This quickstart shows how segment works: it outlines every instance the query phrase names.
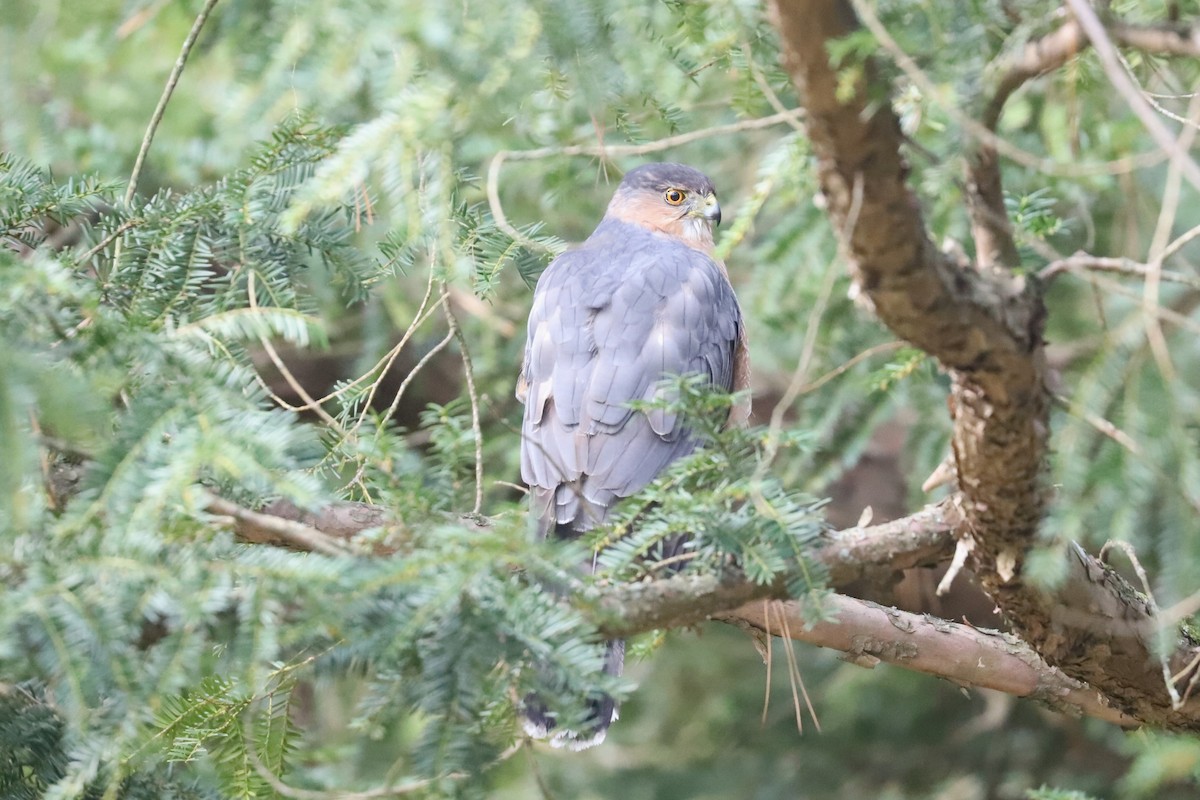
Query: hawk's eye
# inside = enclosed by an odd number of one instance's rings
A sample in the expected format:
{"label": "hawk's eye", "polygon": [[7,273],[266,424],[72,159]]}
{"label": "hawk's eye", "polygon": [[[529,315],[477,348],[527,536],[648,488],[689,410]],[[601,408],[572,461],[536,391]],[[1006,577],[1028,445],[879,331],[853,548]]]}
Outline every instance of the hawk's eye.
{"label": "hawk's eye", "polygon": [[678,205],[682,203],[686,196],[685,192],[676,188],[669,188],[664,194],[664,198],[669,205]]}

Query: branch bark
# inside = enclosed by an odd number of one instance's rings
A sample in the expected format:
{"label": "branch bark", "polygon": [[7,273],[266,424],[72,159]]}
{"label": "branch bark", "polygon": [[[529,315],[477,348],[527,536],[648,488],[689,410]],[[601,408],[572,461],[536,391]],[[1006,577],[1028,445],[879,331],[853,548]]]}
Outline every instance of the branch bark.
{"label": "branch bark", "polygon": [[[882,661],[970,686],[989,688],[1031,699],[1068,714],[1081,713],[1125,726],[1136,722],[1103,702],[1100,695],[1044,663],[1036,653],[1013,636],[892,609],[841,595],[828,596],[826,609],[835,619],[804,620],[800,603],[781,601],[787,595],[782,581],[769,586],[751,583],[738,571],[731,570],[723,575],[684,576],[619,586],[589,587],[574,597],[608,636],[625,636],[654,629],[685,627],[716,619],[782,636],[781,626],[765,620],[764,602],[771,602],[774,615],[786,615],[789,634],[796,640],[842,651],[862,666]],[[824,545],[813,556],[827,569],[832,586],[851,584],[873,569],[900,570],[941,563],[950,557],[963,520],[950,501],[880,525],[830,532]],[[231,513],[238,508],[221,500],[210,508],[234,516],[239,534],[248,540],[307,550],[313,535],[344,543],[363,530],[388,524],[386,517],[378,507],[341,502],[316,512],[305,512],[286,501],[276,501],[259,514]],[[281,525],[302,525],[311,532],[304,538],[280,536]],[[280,514],[271,523],[261,517]]]}
{"label": "branch bark", "polygon": [[869,668],[880,661],[949,680],[960,685],[991,689],[1024,698],[1029,698],[1067,715],[1080,713],[1119,725],[1136,725],[1137,721],[1108,705],[1099,693],[1044,663],[1039,655],[1017,637],[1005,633],[918,615],[837,594],[827,599],[834,620],[807,620],[796,602],[778,603],[771,608],[764,602],[749,603],[729,615],[769,634],[780,635],[781,622],[793,639],[842,652],[856,663]]}
{"label": "branch bark", "polygon": [[1027,551],[1034,544],[1048,497],[1042,478],[1047,445],[1049,396],[1046,387],[1042,332],[1045,311],[1036,282],[1003,270],[963,270],[934,247],[922,217],[919,201],[906,185],[907,167],[900,154],[902,139],[898,121],[889,104],[881,103],[877,75],[866,63],[849,98],[829,57],[826,43],[857,28],[855,13],[846,0],[774,0],[774,19],[781,35],[783,62],[805,102],[807,126],[831,220],[840,237],[853,277],[881,321],[894,332],[937,358],[951,376],[950,410],[954,425],[952,439],[967,537],[977,578],[1020,634],[1049,663],[1104,693],[1117,707],[1141,721],[1172,728],[1200,730],[1200,699],[1174,705],[1163,678],[1164,668],[1189,680],[1198,643],[1180,631],[1171,637],[1169,655],[1160,659],[1155,644],[1158,631],[1147,603],[1101,563],[1074,549],[1067,555],[1067,579],[1053,592],[1026,583],[1022,571]]}

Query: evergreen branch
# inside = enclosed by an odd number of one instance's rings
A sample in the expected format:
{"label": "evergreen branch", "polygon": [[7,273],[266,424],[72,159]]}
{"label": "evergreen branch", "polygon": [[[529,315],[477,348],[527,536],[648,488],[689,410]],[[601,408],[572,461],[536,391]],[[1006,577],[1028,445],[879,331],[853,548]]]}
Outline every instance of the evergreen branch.
{"label": "evergreen branch", "polygon": [[206,0],[205,5],[197,16],[189,33],[184,42],[176,62],[168,78],[166,85],[152,116],[141,144],[129,181],[124,200],[126,206],[132,203],[140,174],[158,126],[179,80],[191,50],[197,39],[207,19],[218,0]]}

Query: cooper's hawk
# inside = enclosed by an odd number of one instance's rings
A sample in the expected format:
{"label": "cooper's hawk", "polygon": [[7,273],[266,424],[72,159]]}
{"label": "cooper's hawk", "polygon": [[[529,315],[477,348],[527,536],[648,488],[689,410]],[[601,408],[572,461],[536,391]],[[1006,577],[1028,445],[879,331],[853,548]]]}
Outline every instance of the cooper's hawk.
{"label": "cooper's hawk", "polygon": [[[525,359],[516,395],[525,403],[521,453],[522,477],[529,487],[540,536],[572,538],[605,521],[614,503],[643,489],[672,461],[692,452],[698,444],[677,414],[667,408],[632,410],[631,401],[655,401],[665,390],[664,377],[699,373],[720,390],[740,390],[747,385],[748,364],[742,315],[724,266],[713,257],[712,224],[720,222],[720,210],[711,181],[703,173],[681,164],[661,163],[639,166],[624,177],[597,228],[583,244],[557,257],[539,278],[529,319]],[[527,731],[577,749],[600,742],[617,712],[611,697],[594,697],[586,731],[555,730],[554,716],[535,698],[528,699],[524,710]],[[619,675],[623,661],[624,643],[610,641],[605,670]],[[745,416],[748,406],[733,413]]]}

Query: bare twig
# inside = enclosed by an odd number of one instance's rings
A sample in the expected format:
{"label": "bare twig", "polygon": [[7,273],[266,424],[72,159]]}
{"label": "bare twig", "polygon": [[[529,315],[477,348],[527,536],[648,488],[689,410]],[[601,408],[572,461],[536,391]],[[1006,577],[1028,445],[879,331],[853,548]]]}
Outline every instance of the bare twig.
{"label": "bare twig", "polygon": [[[1038,276],[1043,281],[1048,282],[1064,272],[1077,272],[1088,271],[1107,272],[1145,278],[1150,274],[1150,266],[1128,258],[1095,256],[1080,252],[1066,258],[1055,260],[1040,270]],[[1200,291],[1200,277],[1170,270],[1161,270],[1158,275],[1162,281],[1181,284]],[[1196,230],[1200,232],[1200,226]]]}
{"label": "bare twig", "polygon": [[1054,395],[1054,401],[1073,414],[1077,415],[1097,431],[1112,440],[1132,454],[1140,458],[1143,456],[1143,451],[1139,444],[1131,436],[1108,420],[1076,404],[1068,398],[1062,395]]}
{"label": "bare twig", "polygon": [[237,505],[210,492],[206,492],[205,510],[212,514],[231,518],[238,535],[247,541],[266,544],[283,544],[297,550],[323,553],[332,556],[349,555],[355,551],[345,543],[305,524],[250,510]]}
{"label": "bare twig", "polygon": [[506,161],[536,160],[554,157],[584,156],[606,158],[642,155],[661,151],[708,138],[767,128],[799,119],[802,113],[797,110],[787,110],[770,116],[696,130],[637,145],[611,145],[597,144],[545,147],[519,151],[503,150],[496,153],[489,164],[486,185],[486,193],[493,218],[498,228],[515,240],[526,246],[546,250],[544,246],[530,239],[510,224],[504,211],[499,194],[499,184],[502,167]]}
{"label": "bare twig", "polygon": [[[267,335],[259,335],[259,341],[272,363],[291,388],[305,402],[305,408],[311,408],[325,424],[341,435],[345,435],[344,429],[318,402],[314,400],[303,385],[295,377],[279,355]],[[247,295],[249,308],[255,312],[259,308],[256,295],[256,271],[250,270],[247,277]],[[267,387],[268,394],[280,405],[287,407],[286,403]]]}
{"label": "bare twig", "polygon": [[128,219],[103,238],[95,245],[77,259],[75,263],[78,266],[85,264],[123,234],[132,228],[142,224],[145,220],[138,218]]}
{"label": "bare twig", "polygon": [[[840,273],[832,262],[827,268],[819,289],[816,304],[810,311],[800,355],[786,390],[772,410],[763,454],[754,477],[756,503],[761,507],[764,501],[758,488],[761,477],[776,457],[785,414],[805,387],[807,377],[820,329],[820,322],[827,308],[836,279]],[[863,188],[861,174],[858,174],[852,190],[853,194],[852,205],[845,226],[846,237],[852,234],[858,220],[858,213],[861,208]]]}
{"label": "bare twig", "polygon": [[206,0],[182,46],[180,53],[172,70],[152,116],[142,141],[129,181],[124,199],[126,206],[132,202],[143,166],[158,126],[184,69],[190,52],[211,12],[219,0]]}
{"label": "bare twig", "polygon": [[[415,334],[416,330],[428,319],[445,299],[443,294],[433,306],[428,306],[434,283],[434,271],[431,267],[425,293],[413,319],[397,344],[368,372],[353,383],[357,383],[379,370],[378,374],[368,391],[358,418],[350,431],[351,436],[364,424],[384,376],[388,373],[404,347]],[[388,416],[394,412],[404,388],[416,371],[415,367],[406,378],[400,390],[389,408]],[[343,391],[349,387],[343,387]]]}
{"label": "bare twig", "polygon": [[1155,113],[1145,98],[1121,66],[1117,51],[1112,41],[1088,0],[1065,0],[1067,4],[1095,49],[1106,75],[1162,151],[1168,154],[1172,162],[1176,162],[1183,175],[1194,188],[1200,189],[1200,168],[1187,151],[1182,149],[1174,136]]}
{"label": "bare twig", "polygon": [[[448,301],[441,303],[450,332],[458,341],[468,395],[470,401],[475,463],[475,493],[472,513],[476,515],[481,514],[483,498],[483,439],[481,429],[479,406],[479,399],[475,385],[473,365],[467,344],[457,319]],[[449,290],[447,284],[443,284],[443,297],[448,298]]]}

